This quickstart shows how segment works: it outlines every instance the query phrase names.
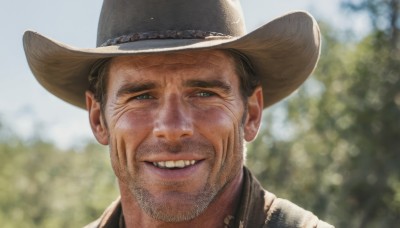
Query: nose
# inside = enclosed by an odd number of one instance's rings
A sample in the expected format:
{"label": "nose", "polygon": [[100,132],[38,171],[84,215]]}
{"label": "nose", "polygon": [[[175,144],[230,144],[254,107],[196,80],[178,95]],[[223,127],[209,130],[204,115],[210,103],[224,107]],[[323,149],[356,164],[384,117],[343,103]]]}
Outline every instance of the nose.
{"label": "nose", "polygon": [[181,100],[176,96],[172,96],[167,98],[165,102],[160,106],[159,111],[156,117],[153,132],[154,135],[159,138],[163,138],[169,141],[176,141],[181,139],[184,137],[188,137],[193,135],[193,127],[192,118],[189,111],[185,106]]}

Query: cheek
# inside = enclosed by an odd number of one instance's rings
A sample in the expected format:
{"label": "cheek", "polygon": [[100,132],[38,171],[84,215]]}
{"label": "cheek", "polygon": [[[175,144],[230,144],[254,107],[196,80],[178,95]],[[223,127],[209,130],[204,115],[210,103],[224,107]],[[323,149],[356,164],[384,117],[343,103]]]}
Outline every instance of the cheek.
{"label": "cheek", "polygon": [[137,148],[147,135],[149,131],[149,127],[151,122],[149,119],[150,115],[148,113],[142,114],[136,112],[132,112],[126,111],[121,115],[113,121],[113,125],[109,128],[113,130],[110,133],[110,148],[112,164],[115,172],[119,172],[119,177],[125,177],[129,172],[131,176],[135,171],[135,167],[134,165],[136,160],[135,156],[135,152]]}
{"label": "cheek", "polygon": [[114,119],[114,126],[110,128],[115,129],[110,133],[116,135],[117,139],[122,138],[130,138],[135,141],[140,140],[141,136],[147,134],[149,128],[151,123],[152,123],[151,118],[152,114],[148,112],[144,112],[130,111],[128,110]]}
{"label": "cheek", "polygon": [[199,129],[200,133],[205,135],[207,138],[217,140],[223,139],[227,137],[232,131],[235,127],[235,122],[233,115],[225,110],[218,108],[214,108],[212,109],[208,109],[202,112],[193,112],[195,117],[194,119],[197,120],[196,128]]}
{"label": "cheek", "polygon": [[199,120],[198,125],[199,133],[212,142],[216,153],[215,161],[215,165],[221,168],[222,167],[233,166],[239,161],[243,159],[243,151],[242,147],[243,143],[243,131],[241,121],[242,115],[231,111],[225,107],[222,108],[206,110],[208,111],[195,117]]}

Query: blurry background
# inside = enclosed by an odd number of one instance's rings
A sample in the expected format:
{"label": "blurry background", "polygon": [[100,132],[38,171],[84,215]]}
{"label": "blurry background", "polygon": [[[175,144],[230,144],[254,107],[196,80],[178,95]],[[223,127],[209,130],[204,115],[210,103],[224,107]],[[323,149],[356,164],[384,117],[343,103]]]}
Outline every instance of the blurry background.
{"label": "blurry background", "polygon": [[[319,66],[305,85],[283,102],[265,111],[263,125],[257,140],[250,144],[247,164],[267,189],[314,212],[321,218],[339,227],[396,227],[400,222],[400,21],[400,0],[338,0],[324,1],[310,0],[282,1],[262,0],[242,0],[248,32],[289,11],[298,9],[310,11],[320,23],[323,34],[323,47]],[[24,1],[1,1],[0,15],[0,221],[1,227],[81,227],[99,216],[107,205],[119,195],[114,175],[109,165],[107,148],[98,146],[91,135],[86,112],[55,98],[42,88],[33,77],[27,65],[22,46],[22,35],[25,30],[31,29],[58,40],[79,47],[94,47],[101,1],[95,0],[52,1],[48,0]]]}

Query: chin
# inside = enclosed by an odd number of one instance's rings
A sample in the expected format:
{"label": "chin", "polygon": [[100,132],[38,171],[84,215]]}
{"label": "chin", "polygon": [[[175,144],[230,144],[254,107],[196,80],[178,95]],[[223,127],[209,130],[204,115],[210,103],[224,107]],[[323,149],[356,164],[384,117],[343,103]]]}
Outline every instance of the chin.
{"label": "chin", "polygon": [[196,193],[184,193],[176,191],[166,192],[160,196],[155,196],[145,189],[136,187],[131,188],[131,192],[135,197],[140,207],[151,217],[157,220],[165,222],[182,222],[191,220],[197,217],[205,211],[205,210],[217,195],[217,191],[213,190],[209,185]]}

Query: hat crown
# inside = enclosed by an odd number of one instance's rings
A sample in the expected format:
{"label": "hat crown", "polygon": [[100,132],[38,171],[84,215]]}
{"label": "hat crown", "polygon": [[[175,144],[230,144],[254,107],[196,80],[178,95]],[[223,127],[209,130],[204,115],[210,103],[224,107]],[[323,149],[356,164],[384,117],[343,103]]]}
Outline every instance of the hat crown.
{"label": "hat crown", "polygon": [[135,33],[151,32],[162,32],[172,30],[176,31],[195,30],[220,33],[229,36],[237,37],[244,35],[245,31],[244,21],[239,0],[104,0],[98,26],[97,42],[97,46],[100,46],[108,40],[118,37]]}

